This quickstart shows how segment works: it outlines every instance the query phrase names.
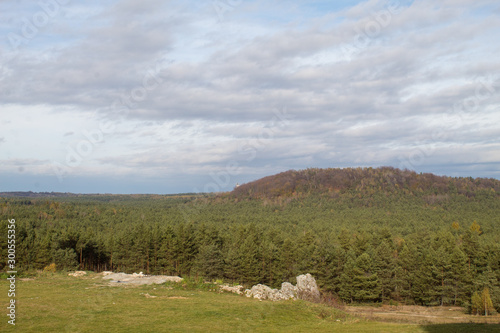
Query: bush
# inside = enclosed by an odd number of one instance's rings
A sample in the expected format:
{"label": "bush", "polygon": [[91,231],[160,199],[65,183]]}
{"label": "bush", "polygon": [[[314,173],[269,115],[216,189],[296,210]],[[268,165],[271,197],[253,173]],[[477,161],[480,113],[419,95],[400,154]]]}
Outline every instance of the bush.
{"label": "bush", "polygon": [[344,310],[345,306],[344,302],[335,295],[332,293],[328,292],[324,292],[321,296],[321,303],[325,304],[329,306],[337,309]]}
{"label": "bush", "polygon": [[495,313],[495,312],[488,288],[484,288],[481,294],[476,291],[472,296],[471,301],[470,308],[468,305],[467,307],[471,314],[482,315],[491,315]]}
{"label": "bush", "polygon": [[45,267],[44,266],[43,272],[50,272],[55,273],[56,271],[56,265],[57,264],[53,263],[49,265]]}

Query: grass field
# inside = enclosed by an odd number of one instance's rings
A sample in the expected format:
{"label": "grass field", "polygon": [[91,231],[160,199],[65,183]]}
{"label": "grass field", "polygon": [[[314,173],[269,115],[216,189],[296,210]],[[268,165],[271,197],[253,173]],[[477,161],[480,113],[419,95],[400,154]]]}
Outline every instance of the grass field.
{"label": "grass field", "polygon": [[292,301],[280,302],[260,301],[240,296],[166,285],[140,286],[110,286],[103,280],[101,275],[91,273],[87,276],[80,278],[70,277],[65,274],[43,273],[31,279],[17,279],[16,284],[16,326],[8,324],[7,310],[8,302],[8,283],[4,277],[0,283],[0,303],[2,310],[0,332],[348,332],[491,332],[500,332],[500,325],[472,324],[422,325],[370,321],[320,304],[313,304],[302,301]]}

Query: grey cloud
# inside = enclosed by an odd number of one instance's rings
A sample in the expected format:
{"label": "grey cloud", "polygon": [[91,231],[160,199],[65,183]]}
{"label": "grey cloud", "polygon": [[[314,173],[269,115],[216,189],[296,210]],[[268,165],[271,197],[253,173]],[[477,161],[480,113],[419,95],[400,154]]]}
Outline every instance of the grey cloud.
{"label": "grey cloud", "polygon": [[[397,164],[416,147],[431,143],[437,147],[425,163],[457,163],[463,156],[459,149],[445,147],[474,142],[479,148],[474,156],[483,161],[487,160],[485,152],[497,150],[486,144],[496,142],[499,132],[492,124],[494,117],[483,111],[498,106],[500,87],[479,105],[482,117],[456,122],[453,106],[474,95],[478,79],[498,72],[499,62],[494,56],[500,49],[495,37],[500,24],[496,17],[480,18],[469,12],[471,8],[495,4],[490,1],[467,1],[439,3],[419,0],[392,17],[390,23],[363,48],[355,45],[357,34],[381,7],[378,1],[366,2],[344,13],[346,20],[332,23],[324,17],[301,24],[270,28],[260,35],[242,34],[224,30],[226,26],[237,27],[239,22],[201,29],[218,18],[204,6],[201,14],[193,7],[171,8],[176,2],[150,1],[123,1],[91,18],[89,26],[81,31],[81,40],[54,51],[47,48],[45,58],[26,51],[9,63],[0,81],[0,97],[4,103],[31,104],[71,104],[82,110],[99,109],[98,116],[119,123],[131,120],[141,123],[136,129],[120,128],[106,136],[113,140],[128,138],[144,140],[125,146],[134,148],[125,155],[118,153],[99,159],[100,164],[122,167],[130,172],[136,169],[161,170],[190,170],[194,173],[220,167],[231,160],[241,161],[242,169],[249,173],[276,168],[303,167],[318,164]],[[274,116],[273,109],[285,107],[294,119],[273,133],[273,138],[260,145],[254,160],[246,161],[238,149],[258,138]],[[113,109],[112,103],[142,86],[146,71],[156,69],[157,59],[174,59],[161,65],[157,79],[162,82],[132,106],[120,105],[120,110]],[[342,45],[353,44],[359,48],[350,61],[344,58]],[[200,53],[191,59],[182,59],[183,45]],[[163,138],[159,128],[183,139],[179,142]],[[433,131],[443,131],[442,139],[432,141]],[[216,137],[220,142],[198,143]],[[242,7],[235,17],[246,16]]]}
{"label": "grey cloud", "polygon": [[[263,119],[271,106],[288,104],[298,117],[344,116],[355,114],[369,116],[382,111],[386,114],[393,112],[401,114],[415,112],[406,107],[394,108],[401,90],[409,86],[416,80],[423,80],[422,67],[431,59],[453,52],[463,52],[455,45],[463,33],[478,34],[485,26],[474,29],[461,23],[462,27],[458,25],[417,34],[396,34],[381,45],[370,45],[352,61],[305,67],[289,72],[296,59],[309,56],[325,48],[337,47],[349,38],[342,37],[333,30],[323,31],[316,29],[297,31],[292,30],[254,38],[237,50],[218,52],[200,64],[176,63],[161,72],[162,84],[148,94],[148,98],[140,104],[140,108],[129,110],[128,116],[157,119],[207,118],[228,121]],[[50,98],[61,103],[79,103],[88,107],[105,105],[139,85],[143,76],[139,73],[149,65],[153,55],[168,51],[173,45],[173,36],[168,30],[180,21],[178,17],[168,22],[156,21],[147,24],[134,21],[134,17],[152,13],[158,1],[151,1],[138,10],[133,2],[124,2],[112,10],[112,24],[89,32],[87,39],[73,49],[66,50],[57,63],[46,63],[52,78],[35,73],[40,64],[27,65],[24,77],[32,78],[26,88],[36,103]],[[443,17],[448,20],[454,15],[433,11],[425,3],[411,7],[399,15],[407,20],[403,23],[395,19],[388,29],[404,26],[408,29],[425,15],[430,26]],[[342,27],[354,36],[356,21]],[[83,59],[78,55],[84,49],[96,59]],[[20,95],[10,97],[10,101],[19,101]],[[48,81],[54,84],[41,84]]]}
{"label": "grey cloud", "polygon": [[[9,64],[12,75],[5,77],[0,82],[0,86],[15,86],[14,93],[5,97],[6,102],[34,104],[43,103],[91,106],[110,104],[117,91],[130,89],[140,84],[146,70],[154,65],[154,61],[171,48],[174,41],[173,30],[182,29],[182,22],[179,18],[162,16],[158,10],[166,6],[158,1],[147,1],[140,4],[142,11],[136,8],[137,3],[121,2],[108,13],[111,23],[100,27],[92,27],[82,30],[83,38],[74,44],[52,53],[52,56],[40,61],[36,55],[22,53]],[[128,15],[132,12],[137,15],[154,14],[146,20],[137,20]]]}
{"label": "grey cloud", "polygon": [[46,160],[35,159],[25,158],[10,158],[12,159],[1,160],[1,164],[8,167],[11,166],[19,167],[22,166],[41,166],[45,165],[50,161]]}

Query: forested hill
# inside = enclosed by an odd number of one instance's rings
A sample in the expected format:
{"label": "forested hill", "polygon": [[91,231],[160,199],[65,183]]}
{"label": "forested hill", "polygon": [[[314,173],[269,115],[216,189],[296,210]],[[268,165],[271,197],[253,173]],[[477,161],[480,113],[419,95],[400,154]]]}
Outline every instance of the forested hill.
{"label": "forested hill", "polygon": [[346,192],[355,193],[365,196],[371,196],[378,193],[416,196],[425,195],[432,195],[441,198],[451,195],[458,195],[473,198],[477,196],[500,196],[500,181],[495,179],[477,178],[458,178],[436,175],[428,173],[419,174],[413,171],[396,169],[391,167],[382,167],[378,168],[347,168],[309,169],[297,171],[291,170],[267,177],[239,186],[232,191],[231,195],[239,199],[250,198],[270,199],[281,197],[305,196],[318,194],[334,197]]}

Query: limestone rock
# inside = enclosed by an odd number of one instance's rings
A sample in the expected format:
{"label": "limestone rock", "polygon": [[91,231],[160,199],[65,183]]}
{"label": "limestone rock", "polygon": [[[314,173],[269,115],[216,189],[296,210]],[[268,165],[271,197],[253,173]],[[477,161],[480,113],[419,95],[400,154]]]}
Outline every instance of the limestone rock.
{"label": "limestone rock", "polygon": [[297,285],[295,286],[288,282],[283,282],[280,290],[271,288],[267,286],[260,284],[255,285],[250,289],[245,290],[245,295],[248,297],[252,297],[261,300],[269,300],[276,301],[294,299],[300,299],[312,302],[320,302],[320,293],[315,279],[310,273],[305,275],[301,275],[297,277]]}
{"label": "limestone rock", "polygon": [[291,299],[296,299],[297,297],[297,288],[290,283],[288,282],[287,282],[282,283],[282,284],[280,292],[284,300]]}
{"label": "limestone rock", "polygon": [[161,284],[167,282],[180,282],[184,279],[176,276],[161,276],[163,275],[155,276],[147,276],[141,273],[137,274],[114,273],[104,276],[103,275],[103,279],[111,280],[111,285],[124,284],[142,285],[157,284]]}
{"label": "limestone rock", "polygon": [[295,286],[288,282],[284,282],[286,283],[282,283],[282,286],[280,290],[271,288],[267,286],[260,284],[253,286],[252,288],[245,291],[245,296],[256,298],[260,300],[266,300],[279,301],[283,300],[296,299],[297,295],[297,290]]}
{"label": "limestone rock", "polygon": [[79,277],[83,276],[87,274],[85,271],[75,271],[74,273],[70,273],[67,275],[75,277]]}
{"label": "limestone rock", "polygon": [[239,285],[235,286],[224,285],[220,285],[219,287],[219,291],[222,292],[226,291],[227,292],[235,293],[239,295],[242,295],[243,293],[243,286]]}
{"label": "limestone rock", "polygon": [[297,297],[300,299],[312,302],[320,302],[320,293],[316,281],[312,275],[308,273],[309,274],[297,276],[297,286],[296,284],[297,292]]}
{"label": "limestone rock", "polygon": [[261,284],[258,284],[253,286],[249,291],[248,288],[245,292],[246,296],[256,298],[260,300],[266,300],[268,299],[273,300],[275,299],[275,295],[277,292],[277,290]]}

